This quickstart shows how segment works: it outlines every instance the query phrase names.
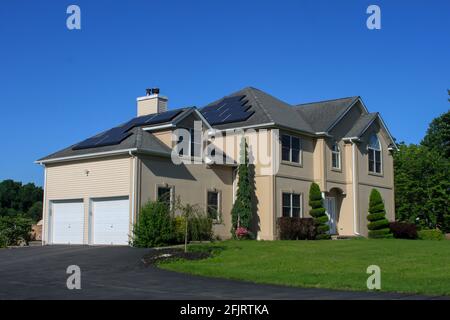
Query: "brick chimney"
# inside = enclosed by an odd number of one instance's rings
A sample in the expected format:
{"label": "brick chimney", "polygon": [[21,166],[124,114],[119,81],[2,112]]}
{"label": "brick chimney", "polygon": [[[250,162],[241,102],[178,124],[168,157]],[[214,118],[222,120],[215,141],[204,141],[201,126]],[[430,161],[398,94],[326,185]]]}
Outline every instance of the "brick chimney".
{"label": "brick chimney", "polygon": [[137,97],[137,115],[140,116],[157,113],[161,113],[167,111],[168,98],[160,95],[160,91],[159,88],[154,88],[150,89],[146,89],[146,95],[142,97]]}

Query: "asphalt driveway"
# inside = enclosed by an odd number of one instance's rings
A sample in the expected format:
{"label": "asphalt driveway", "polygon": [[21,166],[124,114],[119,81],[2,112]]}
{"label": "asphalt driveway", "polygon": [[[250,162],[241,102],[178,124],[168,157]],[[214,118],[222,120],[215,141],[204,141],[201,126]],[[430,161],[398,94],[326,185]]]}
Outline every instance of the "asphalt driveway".
{"label": "asphalt driveway", "polygon": [[[6,249],[0,249],[0,299],[424,299],[436,298],[441,299],[446,297],[429,297],[389,293],[351,292],[314,289],[291,288],[282,286],[264,285],[220,279],[207,278],[175,273],[152,267],[144,267],[140,258],[150,249],[141,249],[126,247],[53,246]],[[78,265],[81,270],[81,290],[68,290],[66,286],[67,277],[66,270],[69,265]]]}

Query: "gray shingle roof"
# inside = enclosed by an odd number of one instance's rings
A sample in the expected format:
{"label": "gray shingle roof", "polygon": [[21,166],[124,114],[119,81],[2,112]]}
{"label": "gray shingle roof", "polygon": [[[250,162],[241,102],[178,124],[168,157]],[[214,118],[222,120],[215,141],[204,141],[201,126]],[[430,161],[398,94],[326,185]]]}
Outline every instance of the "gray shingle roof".
{"label": "gray shingle roof", "polygon": [[360,117],[356,122],[352,128],[345,136],[347,138],[360,137],[371,123],[379,116],[378,112],[373,113],[365,114],[364,114],[360,116]]}
{"label": "gray shingle roof", "polygon": [[311,125],[315,132],[327,132],[334,122],[338,119],[353,105],[355,101],[359,99],[358,95],[353,97],[349,97],[331,100],[309,103],[296,105],[294,108],[298,112],[303,115]]}
{"label": "gray shingle roof", "polygon": [[[214,126],[215,128],[220,129],[239,128],[237,127],[251,126],[270,123],[280,126],[304,132],[311,133],[315,132],[311,126],[306,120],[301,113],[296,112],[291,105],[276,98],[258,89],[250,87],[247,87],[225,97],[240,96],[244,94],[249,101],[248,104],[252,106],[248,111],[254,111],[254,113],[250,118],[245,121],[229,123]],[[217,103],[224,98],[222,98],[205,106],[206,107]]]}
{"label": "gray shingle roof", "polygon": [[[280,100],[256,88],[247,87],[225,97],[240,96],[245,95],[249,105],[251,105],[249,110],[254,112],[246,121],[227,123],[213,126],[218,129],[225,129],[243,127],[250,127],[263,124],[269,124],[306,133],[314,134],[318,132],[327,132],[332,125],[360,98],[358,97],[352,97],[309,103],[294,106]],[[139,127],[131,129],[132,135],[123,140],[120,144],[86,149],[73,150],[74,145],[40,159],[36,162],[54,159],[76,156],[81,156],[94,153],[111,152],[129,149],[138,149],[146,152],[150,152],[165,155],[170,155],[171,150],[150,133],[143,130]],[[377,115],[377,113],[371,114],[364,114],[346,136],[358,136]],[[157,123],[158,126],[163,124],[174,123],[185,116],[187,112],[192,111],[193,108],[184,108],[182,113],[167,123]],[[206,106],[217,104],[222,98]]]}
{"label": "gray shingle roof", "polygon": [[59,151],[37,160],[37,162],[69,157],[80,156],[96,153],[112,152],[117,151],[131,149],[137,149],[140,151],[170,156],[171,152],[171,149],[161,142],[153,135],[149,132],[142,130],[142,128],[134,128],[131,130],[133,134],[124,140],[119,144],[93,148],[74,150],[72,149],[75,144]]}
{"label": "gray shingle roof", "polygon": [[[133,134],[121,141],[119,144],[106,146],[73,150],[73,147],[79,143],[77,143],[40,159],[37,162],[61,158],[86,155],[87,154],[109,152],[130,149],[136,148],[148,152],[170,155],[171,150],[150,133],[143,130],[139,127],[135,127],[129,131]],[[176,123],[179,119],[183,118],[187,112],[191,111],[194,108],[183,108],[181,113],[174,118],[173,120],[153,125],[155,126],[159,126],[172,123]],[[118,126],[124,125],[122,124]]]}

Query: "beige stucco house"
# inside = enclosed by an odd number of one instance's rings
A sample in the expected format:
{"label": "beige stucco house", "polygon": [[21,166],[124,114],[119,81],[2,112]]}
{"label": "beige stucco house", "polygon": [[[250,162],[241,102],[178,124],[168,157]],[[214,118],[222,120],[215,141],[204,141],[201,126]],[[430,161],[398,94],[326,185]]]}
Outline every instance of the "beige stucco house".
{"label": "beige stucco house", "polygon": [[255,190],[255,211],[253,229],[259,239],[271,240],[277,238],[276,217],[287,216],[308,217],[308,192],[312,181],[320,184],[330,221],[331,233],[344,236],[367,235],[367,215],[370,190],[376,188],[382,193],[389,221],[394,219],[394,192],[392,151],[396,144],[379,113],[369,113],[360,96],[298,105],[291,105],[255,88],[245,88],[199,109],[192,107],[167,111],[168,99],[155,90],[147,90],[147,95],[137,99],[137,117],[112,129],[38,160],[45,168],[45,187],[42,237],[44,244],[127,244],[140,209],[148,200],[175,201],[200,205],[214,220],[214,233],[222,239],[230,238],[231,212],[236,191],[240,140],[245,136],[248,146]]}

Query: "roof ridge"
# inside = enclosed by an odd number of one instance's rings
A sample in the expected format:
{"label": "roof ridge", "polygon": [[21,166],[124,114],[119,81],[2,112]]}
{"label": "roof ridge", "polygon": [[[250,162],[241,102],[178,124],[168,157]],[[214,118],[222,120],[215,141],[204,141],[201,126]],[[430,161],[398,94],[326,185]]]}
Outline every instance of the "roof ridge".
{"label": "roof ridge", "polygon": [[298,104],[293,105],[293,107],[305,106],[306,105],[322,103],[334,101],[340,100],[351,99],[349,98],[353,99],[360,98],[360,96],[350,96],[346,97],[332,99],[324,100],[310,102]]}
{"label": "roof ridge", "polygon": [[267,110],[259,100],[259,99],[255,94],[253,91],[256,90],[261,91],[257,89],[252,87],[247,87],[243,90],[248,91],[252,94],[252,95],[254,99],[258,105],[260,107],[271,122],[275,122],[274,121],[270,114]]}

